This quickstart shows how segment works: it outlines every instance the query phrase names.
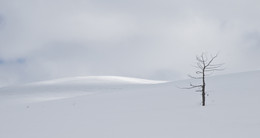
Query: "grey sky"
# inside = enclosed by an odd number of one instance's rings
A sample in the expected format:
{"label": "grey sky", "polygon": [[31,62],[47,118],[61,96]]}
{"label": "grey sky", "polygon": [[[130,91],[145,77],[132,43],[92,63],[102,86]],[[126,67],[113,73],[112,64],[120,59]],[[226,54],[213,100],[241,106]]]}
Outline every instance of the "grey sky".
{"label": "grey sky", "polygon": [[221,73],[228,73],[260,69],[260,63],[256,60],[260,59],[260,13],[260,0],[217,0],[213,1],[203,0],[185,0],[181,1],[171,0],[154,1],[148,0],[113,0],[111,1],[101,0],[0,0],[0,83],[13,83],[48,79],[82,75],[115,75],[136,77],[152,79],[161,79],[174,80],[184,78],[186,75],[194,70],[191,66],[195,61],[195,56],[201,52],[216,53],[221,53],[216,62],[225,62],[226,70]]}

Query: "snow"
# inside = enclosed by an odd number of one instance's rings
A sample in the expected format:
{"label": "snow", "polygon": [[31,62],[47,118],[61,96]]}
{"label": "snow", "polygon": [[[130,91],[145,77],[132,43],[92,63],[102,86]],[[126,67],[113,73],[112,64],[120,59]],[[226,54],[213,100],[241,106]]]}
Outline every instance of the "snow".
{"label": "snow", "polygon": [[124,77],[108,76],[98,76],[66,78],[17,86],[12,86],[0,88],[0,137],[5,138],[96,138],[171,138],[175,137],[182,138],[246,138],[244,137],[256,138],[260,138],[260,112],[259,108],[260,104],[260,95],[258,86],[260,81],[260,71],[254,71],[243,73],[231,74],[213,77],[207,79],[208,96],[206,98],[206,107],[200,106],[201,95],[193,90],[180,89],[178,88],[189,84],[190,80],[184,80],[172,82],[154,81]]}
{"label": "snow", "polygon": [[33,84],[69,84],[155,84],[164,83],[168,81],[160,81],[150,80],[135,78],[126,77],[116,76],[83,76],[79,76],[77,77],[65,78],[52,80],[48,81],[46,81],[34,83]]}

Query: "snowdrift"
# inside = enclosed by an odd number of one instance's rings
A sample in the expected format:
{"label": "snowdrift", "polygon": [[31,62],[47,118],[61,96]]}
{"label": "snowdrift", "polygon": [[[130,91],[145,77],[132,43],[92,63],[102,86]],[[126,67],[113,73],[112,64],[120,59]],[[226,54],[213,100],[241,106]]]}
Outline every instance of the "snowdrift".
{"label": "snowdrift", "polygon": [[91,95],[101,93],[108,93],[115,90],[120,89],[133,89],[139,87],[143,87],[146,85],[153,85],[158,84],[167,83],[167,81],[160,81],[143,79],[126,77],[114,76],[80,76],[76,77],[73,77],[56,79],[52,80],[37,82],[26,84],[16,86],[12,86],[0,88],[0,93],[2,96],[0,99],[3,99],[0,101],[16,100],[25,101],[23,102],[35,101],[33,102],[39,101],[54,100],[67,98],[85,95]]}
{"label": "snowdrift", "polygon": [[126,77],[116,76],[78,76],[80,77],[76,77],[57,79],[48,81],[44,81],[30,84],[33,85],[81,85],[94,85],[94,84],[99,85],[103,85],[110,84],[108,85],[115,84],[113,85],[126,84],[155,84],[164,83],[168,81],[160,81],[150,80],[135,78]]}

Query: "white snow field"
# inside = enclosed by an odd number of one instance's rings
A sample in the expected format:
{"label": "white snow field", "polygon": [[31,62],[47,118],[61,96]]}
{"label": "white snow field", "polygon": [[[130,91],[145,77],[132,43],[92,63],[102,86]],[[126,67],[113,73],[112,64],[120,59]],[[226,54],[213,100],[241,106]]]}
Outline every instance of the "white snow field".
{"label": "white snow field", "polygon": [[201,95],[193,90],[182,89],[178,88],[188,86],[191,80],[185,80],[172,82],[156,81],[122,77],[116,77],[110,76],[65,78],[61,79],[34,83],[17,86],[12,86],[0,88],[0,138],[260,138],[260,71],[254,71],[250,72],[240,73],[219,76],[208,78],[207,82],[208,94],[205,108],[200,105],[201,99]]}

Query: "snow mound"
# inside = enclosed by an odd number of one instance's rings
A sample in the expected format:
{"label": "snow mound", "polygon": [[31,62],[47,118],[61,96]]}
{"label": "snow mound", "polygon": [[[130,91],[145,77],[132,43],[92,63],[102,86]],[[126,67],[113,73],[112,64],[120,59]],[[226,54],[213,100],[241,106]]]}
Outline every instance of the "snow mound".
{"label": "snow mound", "polygon": [[81,76],[77,77],[63,78],[51,80],[31,83],[27,84],[6,87],[0,88],[0,101],[5,101],[8,99],[22,99],[22,101],[47,101],[51,100],[64,99],[85,95],[93,95],[103,93],[110,93],[120,89],[120,90],[127,89],[127,90],[140,88],[141,87],[149,87],[149,85],[152,85],[165,83],[168,81],[162,81],[150,80],[134,78],[114,76]]}
{"label": "snow mound", "polygon": [[51,85],[68,84],[80,84],[84,85],[93,84],[155,84],[166,83],[167,81],[149,80],[145,79],[133,78],[129,77],[113,76],[77,76],[79,77],[62,78],[53,80],[37,82],[31,84],[40,85]]}

